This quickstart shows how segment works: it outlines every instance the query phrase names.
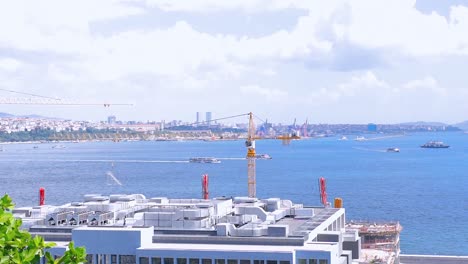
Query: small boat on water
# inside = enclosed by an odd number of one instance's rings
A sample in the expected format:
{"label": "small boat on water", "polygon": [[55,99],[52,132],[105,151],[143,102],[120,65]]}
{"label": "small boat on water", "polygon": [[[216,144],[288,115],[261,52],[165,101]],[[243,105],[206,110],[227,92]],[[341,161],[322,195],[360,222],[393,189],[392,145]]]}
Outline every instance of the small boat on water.
{"label": "small boat on water", "polygon": [[355,139],[355,141],[364,141],[367,139],[365,137],[361,136],[357,136]]}
{"label": "small boat on water", "polygon": [[426,143],[425,144],[420,146],[422,148],[449,148],[450,146],[443,143],[444,142],[438,141],[430,141]]}
{"label": "small boat on water", "polygon": [[392,152],[397,153],[395,152],[400,152],[400,149],[398,148],[389,148],[385,151],[388,152]]}
{"label": "small boat on water", "polygon": [[194,163],[221,163],[221,161],[215,158],[211,157],[194,157],[189,159],[189,162]]}
{"label": "small boat on water", "polygon": [[270,155],[266,154],[258,154],[254,157],[257,159],[272,159],[272,157]]}
{"label": "small boat on water", "polygon": [[349,139],[345,136],[343,136],[338,140],[342,141],[346,141]]}
{"label": "small boat on water", "polygon": [[51,147],[54,149],[62,149],[67,148],[63,145],[55,145]]}

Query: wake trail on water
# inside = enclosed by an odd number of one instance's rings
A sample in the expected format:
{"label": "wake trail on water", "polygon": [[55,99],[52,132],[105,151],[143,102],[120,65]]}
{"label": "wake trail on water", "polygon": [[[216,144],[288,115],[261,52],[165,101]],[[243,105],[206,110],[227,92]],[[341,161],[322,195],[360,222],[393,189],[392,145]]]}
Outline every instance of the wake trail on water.
{"label": "wake trail on water", "polygon": [[385,150],[377,149],[363,148],[357,147],[353,147],[353,149],[366,151],[377,152],[388,152]]}
{"label": "wake trail on water", "polygon": [[112,179],[117,185],[122,186],[123,184],[116,178],[112,172],[109,171],[105,174],[111,178],[109,179]]}
{"label": "wake trail on water", "polygon": [[91,162],[118,163],[189,163],[189,161],[175,160],[112,160],[100,159],[90,160],[88,159],[84,160],[80,160],[76,159],[76,160],[67,159],[61,160],[62,159],[46,160],[48,159],[43,160],[39,160],[33,159],[35,160],[8,160],[8,162],[28,161],[33,162]]}

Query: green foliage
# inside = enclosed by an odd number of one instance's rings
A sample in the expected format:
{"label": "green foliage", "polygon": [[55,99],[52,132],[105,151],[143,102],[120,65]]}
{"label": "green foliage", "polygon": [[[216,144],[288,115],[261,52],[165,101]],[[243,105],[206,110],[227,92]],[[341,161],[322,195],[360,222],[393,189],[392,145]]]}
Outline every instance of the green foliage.
{"label": "green foliage", "polygon": [[45,249],[55,246],[55,243],[51,243],[45,242],[43,238],[39,236],[32,237],[30,233],[20,229],[22,223],[21,219],[15,219],[11,213],[14,207],[12,200],[8,195],[4,195],[0,200],[0,264],[33,263],[39,263],[40,257],[46,257],[47,263],[51,264],[66,263],[86,263],[86,253],[84,248],[82,247],[75,248],[73,242],[69,242],[69,248],[62,257],[55,260],[52,257]]}

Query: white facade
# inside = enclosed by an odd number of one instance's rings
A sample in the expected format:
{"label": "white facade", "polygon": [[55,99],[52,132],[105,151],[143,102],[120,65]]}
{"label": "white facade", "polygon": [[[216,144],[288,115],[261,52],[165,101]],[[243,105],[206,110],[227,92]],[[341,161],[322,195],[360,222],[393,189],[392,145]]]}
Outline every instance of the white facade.
{"label": "white facade", "polygon": [[171,199],[164,197],[146,199],[142,194],[105,196],[97,195],[86,195],[83,203],[72,203],[57,207],[47,206],[28,208],[19,208],[14,211],[15,215],[23,219],[25,228],[29,228],[30,232],[39,234],[49,241],[60,241],[57,247],[50,250],[53,255],[62,255],[66,247],[67,241],[73,240],[76,246],[86,246],[89,263],[141,263],[174,264],[311,264],[352,263],[352,258],[358,258],[360,250],[360,239],[356,232],[345,232],[345,209],[305,207],[301,204],[294,204],[290,201],[277,198],[262,199],[242,197],[230,198],[217,198],[209,200],[195,199]]}

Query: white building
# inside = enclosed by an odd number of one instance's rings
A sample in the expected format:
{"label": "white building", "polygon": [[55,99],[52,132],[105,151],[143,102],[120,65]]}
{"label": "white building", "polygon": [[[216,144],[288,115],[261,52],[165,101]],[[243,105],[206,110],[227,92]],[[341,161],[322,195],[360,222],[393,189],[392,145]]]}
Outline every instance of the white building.
{"label": "white building", "polygon": [[139,193],[132,195],[86,195],[84,202],[66,204],[61,206],[44,206],[16,208],[13,213],[23,219],[23,228],[27,228],[31,233],[41,235],[48,241],[57,241],[57,246],[51,249],[51,253],[58,256],[63,254],[69,241],[73,240],[76,246],[86,246],[89,263],[194,264],[314,264],[351,263],[360,257],[360,239],[356,231],[345,232],[345,209],[308,207],[277,198],[263,199],[242,197],[230,198],[221,197],[209,200],[195,199],[171,199],[163,197],[148,199]]}

